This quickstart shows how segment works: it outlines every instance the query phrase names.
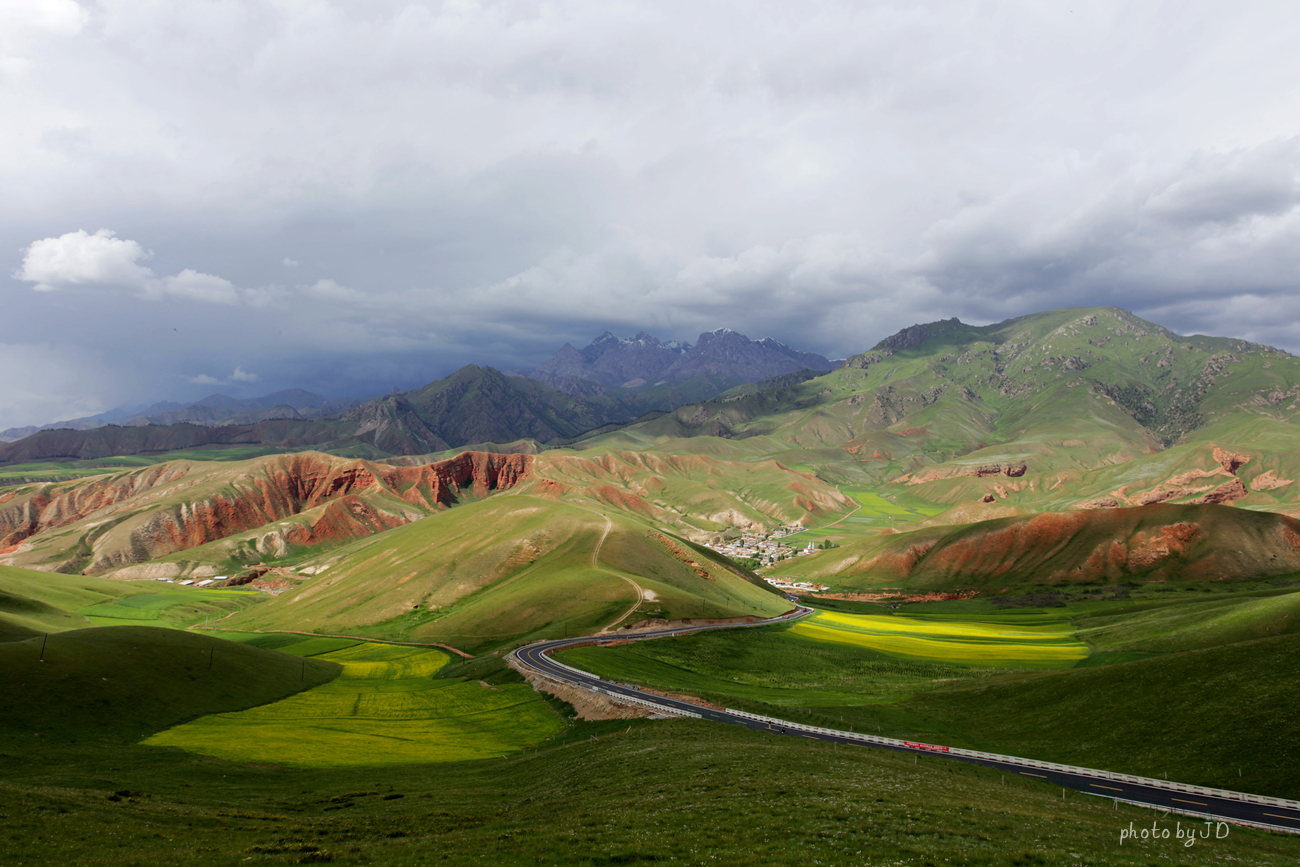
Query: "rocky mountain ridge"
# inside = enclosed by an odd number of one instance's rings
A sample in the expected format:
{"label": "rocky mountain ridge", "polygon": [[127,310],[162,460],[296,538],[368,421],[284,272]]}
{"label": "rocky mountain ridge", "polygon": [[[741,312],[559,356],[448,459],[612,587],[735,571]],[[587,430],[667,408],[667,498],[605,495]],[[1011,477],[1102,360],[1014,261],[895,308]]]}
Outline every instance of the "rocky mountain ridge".
{"label": "rocky mountain ridge", "polygon": [[674,341],[664,342],[644,331],[631,338],[617,337],[607,330],[581,351],[566,343],[555,356],[526,374],[561,390],[581,389],[584,394],[593,394],[588,383],[595,383],[608,389],[643,389],[683,382],[699,377],[711,377],[723,385],[716,393],[733,386],[755,382],[804,369],[827,371],[834,366],[822,355],[794,350],[769,336],[755,341],[727,327],[701,334],[695,344]]}

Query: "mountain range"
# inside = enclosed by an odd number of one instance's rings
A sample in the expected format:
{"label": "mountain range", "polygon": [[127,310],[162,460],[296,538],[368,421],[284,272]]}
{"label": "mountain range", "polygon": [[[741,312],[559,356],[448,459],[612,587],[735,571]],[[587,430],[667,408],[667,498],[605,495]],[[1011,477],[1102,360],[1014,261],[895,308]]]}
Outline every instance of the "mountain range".
{"label": "mountain range", "polygon": [[[524,439],[545,443],[574,438],[605,425],[627,423],[649,413],[670,411],[686,403],[714,397],[732,387],[791,372],[829,370],[833,365],[820,355],[795,351],[771,338],[755,341],[727,328],[702,334],[697,344],[664,343],[643,332],[635,338],[618,338],[607,332],[580,352],[567,344],[548,362],[525,376],[505,374],[493,368],[471,365],[413,391],[369,400],[333,400],[297,388],[247,400],[214,395],[191,404],[158,403],[139,414],[110,423],[99,417],[5,431],[0,438],[15,445],[0,451],[0,462],[130,455],[206,446],[258,445],[271,450],[314,447],[364,456],[425,454],[476,443],[501,443]],[[136,432],[118,430],[132,427],[157,428]]]}
{"label": "mountain range", "polygon": [[[821,355],[794,350],[770,337],[755,341],[731,329],[723,328],[701,334],[696,344],[673,341],[664,343],[644,331],[631,338],[618,337],[607,331],[581,351],[566,343],[552,358],[525,374],[560,390],[582,395],[609,394],[611,389],[645,389],[707,377],[730,386],[761,381],[771,377],[804,369],[829,371],[834,365]],[[606,388],[591,389],[590,382]]]}

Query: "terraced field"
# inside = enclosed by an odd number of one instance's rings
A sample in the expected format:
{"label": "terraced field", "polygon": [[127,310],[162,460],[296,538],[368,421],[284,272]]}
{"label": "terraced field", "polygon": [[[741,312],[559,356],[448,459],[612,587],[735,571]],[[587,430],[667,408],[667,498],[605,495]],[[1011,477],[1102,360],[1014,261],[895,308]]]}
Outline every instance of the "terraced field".
{"label": "terraced field", "polygon": [[144,741],[147,745],[168,746],[235,761],[295,767],[339,767],[458,761],[495,757],[534,745],[562,731],[564,723],[529,686],[519,683],[489,686],[467,679],[433,677],[450,659],[440,650],[380,644],[307,639],[277,648],[287,653],[304,652],[342,665],[344,670],[335,681],[274,703],[245,711],[210,716],[164,731]]}
{"label": "terraced field", "polygon": [[1073,629],[1067,620],[1051,615],[914,617],[883,615],[864,615],[822,611],[791,626],[791,634],[799,637],[866,648],[889,656],[935,662],[1023,668],[1066,668],[1088,656],[1088,647],[1073,637]]}

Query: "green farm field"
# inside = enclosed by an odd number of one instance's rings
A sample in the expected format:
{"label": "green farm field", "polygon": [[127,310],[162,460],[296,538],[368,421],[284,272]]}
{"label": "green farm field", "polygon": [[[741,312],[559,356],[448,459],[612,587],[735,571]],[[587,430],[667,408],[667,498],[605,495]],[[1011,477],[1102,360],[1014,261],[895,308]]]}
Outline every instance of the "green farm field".
{"label": "green farm field", "polygon": [[899,658],[942,663],[1024,668],[1067,668],[1089,655],[1088,646],[1073,637],[1073,627],[1061,617],[1045,614],[1022,616],[959,615],[915,617],[891,615],[866,615],[837,612],[820,612],[796,622],[790,629],[791,634],[803,638],[864,648]]}
{"label": "green farm field", "polygon": [[145,744],[172,747],[235,761],[302,767],[369,766],[482,759],[530,747],[563,731],[564,723],[529,686],[517,683],[494,685],[463,678],[434,678],[451,658],[441,650],[359,642],[337,649],[337,640],[306,639],[279,646],[280,652],[309,654],[314,659],[342,665],[342,672],[334,681],[277,702],[241,712],[208,716],[152,736]]}

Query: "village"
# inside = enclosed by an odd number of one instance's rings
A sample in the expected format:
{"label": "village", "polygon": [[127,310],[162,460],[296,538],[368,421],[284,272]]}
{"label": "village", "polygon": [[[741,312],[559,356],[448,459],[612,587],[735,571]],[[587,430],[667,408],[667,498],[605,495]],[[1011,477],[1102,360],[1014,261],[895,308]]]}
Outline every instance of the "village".
{"label": "village", "polygon": [[[744,532],[738,540],[719,541],[708,545],[712,550],[757,569],[771,566],[778,562],[813,553],[817,549],[811,541],[804,547],[792,546],[779,541],[806,529],[798,524],[786,524],[770,532]],[[788,592],[792,591],[810,593],[821,592],[829,588],[824,585],[810,582],[764,576],[765,580],[773,586]]]}

